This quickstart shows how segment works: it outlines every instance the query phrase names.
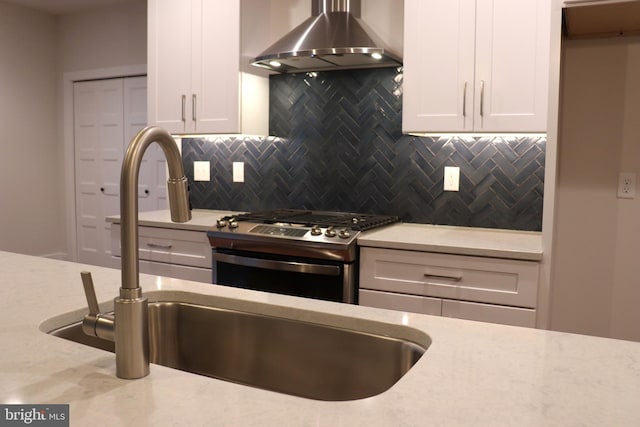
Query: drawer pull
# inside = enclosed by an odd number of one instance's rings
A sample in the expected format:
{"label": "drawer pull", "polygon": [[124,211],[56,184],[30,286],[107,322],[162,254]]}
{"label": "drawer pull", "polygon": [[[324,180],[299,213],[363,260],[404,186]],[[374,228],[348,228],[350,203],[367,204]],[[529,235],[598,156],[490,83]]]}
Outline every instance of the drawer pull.
{"label": "drawer pull", "polygon": [[149,248],[164,249],[168,250],[172,248],[172,246],[171,244],[165,245],[152,243],[148,243],[146,244]]}
{"label": "drawer pull", "polygon": [[427,278],[431,278],[444,279],[453,280],[458,282],[462,280],[462,275],[438,275],[434,274],[424,273],[424,277]]}

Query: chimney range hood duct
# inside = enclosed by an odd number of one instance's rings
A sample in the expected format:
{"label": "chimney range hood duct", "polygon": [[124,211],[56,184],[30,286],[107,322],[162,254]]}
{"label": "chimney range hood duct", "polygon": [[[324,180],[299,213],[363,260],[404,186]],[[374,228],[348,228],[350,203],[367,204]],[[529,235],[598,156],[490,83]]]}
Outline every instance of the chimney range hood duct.
{"label": "chimney range hood duct", "polygon": [[388,50],[384,44],[366,25],[360,18],[361,14],[360,0],[312,0],[312,16],[295,28],[253,60],[251,64],[282,73],[344,69],[389,67],[402,65],[401,58]]}

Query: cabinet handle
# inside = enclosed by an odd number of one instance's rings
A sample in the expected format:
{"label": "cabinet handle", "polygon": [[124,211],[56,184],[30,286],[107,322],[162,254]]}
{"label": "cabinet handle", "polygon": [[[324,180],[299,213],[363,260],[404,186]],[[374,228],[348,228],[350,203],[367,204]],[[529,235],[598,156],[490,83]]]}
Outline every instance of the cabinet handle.
{"label": "cabinet handle", "polygon": [[483,117],[484,115],[484,87],[485,83],[484,80],[481,80],[480,89],[480,116]]}
{"label": "cabinet handle", "polygon": [[186,95],[183,94],[181,99],[182,101],[182,109],[181,120],[184,122],[186,122]]}
{"label": "cabinet handle", "polygon": [[444,279],[453,280],[457,282],[461,281],[462,279],[462,275],[438,275],[434,274],[424,273],[424,277],[427,278],[431,278]]}
{"label": "cabinet handle", "polygon": [[466,117],[466,101],[467,87],[467,83],[465,80],[463,88],[463,109],[462,113],[463,117]]}
{"label": "cabinet handle", "polygon": [[165,245],[152,243],[148,243],[146,244],[149,248],[164,249],[168,250],[172,248],[172,246],[171,244]]}
{"label": "cabinet handle", "polygon": [[196,119],[196,94],[192,94],[192,119],[195,123]]}

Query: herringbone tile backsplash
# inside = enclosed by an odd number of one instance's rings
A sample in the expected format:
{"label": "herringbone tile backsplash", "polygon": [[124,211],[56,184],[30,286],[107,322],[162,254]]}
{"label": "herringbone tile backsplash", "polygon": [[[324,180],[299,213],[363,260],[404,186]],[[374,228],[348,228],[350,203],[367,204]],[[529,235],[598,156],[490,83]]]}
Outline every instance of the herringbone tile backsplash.
{"label": "herringbone tile backsplash", "polygon": [[[536,137],[415,137],[401,134],[401,99],[402,69],[387,69],[321,72],[314,77],[304,74],[271,76],[270,81],[270,134],[278,136],[264,138],[236,137],[183,138],[183,158],[187,175],[191,182],[191,200],[193,208],[225,209],[243,211],[283,208],[329,210],[397,215],[405,222],[440,224],[537,231],[541,230],[545,149],[546,139]],[[460,192],[443,192],[444,166],[460,166]],[[193,162],[197,160],[209,160],[211,164],[211,182],[193,182]],[[235,160],[245,162],[245,183],[232,183],[232,164]]]}

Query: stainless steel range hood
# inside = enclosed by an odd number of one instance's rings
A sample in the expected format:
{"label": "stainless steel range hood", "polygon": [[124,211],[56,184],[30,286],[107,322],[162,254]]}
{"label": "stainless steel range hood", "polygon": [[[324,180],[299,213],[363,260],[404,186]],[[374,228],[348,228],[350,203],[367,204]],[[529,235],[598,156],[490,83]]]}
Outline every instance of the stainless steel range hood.
{"label": "stainless steel range hood", "polygon": [[360,0],[312,0],[312,16],[275,43],[253,60],[251,64],[282,73],[291,73],[307,71],[387,67],[402,65],[401,58],[389,50],[379,38],[366,25],[360,18],[361,14]]}

